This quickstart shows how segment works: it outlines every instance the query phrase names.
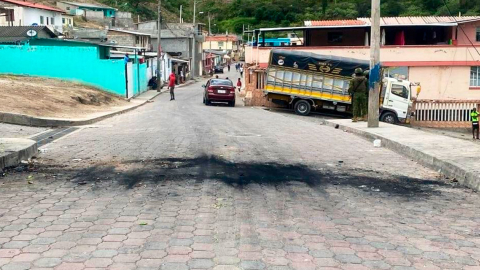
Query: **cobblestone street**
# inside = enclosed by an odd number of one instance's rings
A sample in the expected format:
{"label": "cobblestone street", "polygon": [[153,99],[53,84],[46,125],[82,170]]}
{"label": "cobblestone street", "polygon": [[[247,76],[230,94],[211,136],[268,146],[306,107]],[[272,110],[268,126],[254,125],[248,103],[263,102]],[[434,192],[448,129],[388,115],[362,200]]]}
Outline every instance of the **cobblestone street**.
{"label": "cobblestone street", "polygon": [[[42,147],[35,171],[10,170],[0,181],[0,266],[2,270],[43,269],[67,270],[88,269],[162,269],[170,270],[197,269],[231,270],[240,269],[302,270],[317,269],[480,269],[480,198],[477,193],[451,184],[435,172],[385,148],[374,148],[372,143],[347,132],[322,125],[312,117],[298,117],[294,115],[241,106],[239,96],[236,107],[202,105],[202,82],[176,90],[176,101],[169,101],[169,94],[164,94],[136,110],[84,127]],[[234,81],[239,76],[233,72],[227,75]]]}

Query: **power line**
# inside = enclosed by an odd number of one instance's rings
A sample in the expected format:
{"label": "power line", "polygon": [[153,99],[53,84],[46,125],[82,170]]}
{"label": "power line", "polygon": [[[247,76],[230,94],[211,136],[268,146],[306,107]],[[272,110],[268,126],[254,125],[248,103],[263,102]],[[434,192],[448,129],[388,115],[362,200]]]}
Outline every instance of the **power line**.
{"label": "power line", "polygon": [[480,55],[480,53],[476,47],[475,47],[473,43],[465,32],[463,28],[458,24],[458,22],[454,16],[453,16],[451,11],[446,2],[446,0],[443,0],[443,2],[445,6],[446,7],[449,14],[457,24],[457,25],[462,31],[464,35],[470,43],[477,53],[478,54]]}

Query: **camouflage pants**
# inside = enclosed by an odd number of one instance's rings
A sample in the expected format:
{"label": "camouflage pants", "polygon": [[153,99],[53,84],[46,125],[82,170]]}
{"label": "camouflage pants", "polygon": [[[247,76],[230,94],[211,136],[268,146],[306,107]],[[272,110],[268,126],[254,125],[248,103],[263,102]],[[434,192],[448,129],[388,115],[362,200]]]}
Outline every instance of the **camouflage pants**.
{"label": "camouflage pants", "polygon": [[352,103],[353,101],[353,117],[362,117],[368,114],[368,103],[366,95],[363,93],[355,93],[353,96]]}

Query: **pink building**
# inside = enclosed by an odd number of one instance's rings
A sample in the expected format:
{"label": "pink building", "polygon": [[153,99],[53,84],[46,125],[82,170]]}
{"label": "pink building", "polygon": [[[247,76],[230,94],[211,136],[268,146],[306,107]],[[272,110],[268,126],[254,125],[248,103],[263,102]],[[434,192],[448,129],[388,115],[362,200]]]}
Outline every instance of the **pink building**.
{"label": "pink building", "polygon": [[[423,90],[417,98],[423,100],[451,100],[473,102],[480,100],[480,16],[465,16],[461,17],[394,17],[382,18],[381,28],[382,38],[381,56],[382,64],[393,77],[399,75],[413,82],[420,82]],[[270,36],[274,32],[279,38],[294,35],[303,41],[301,45],[286,44],[282,49],[301,50],[326,55],[333,55],[368,60],[370,56],[370,18],[359,18],[355,20],[317,21],[307,21],[303,27],[280,28],[265,28],[252,31],[257,40],[265,40],[265,35]],[[271,48],[262,43],[258,44],[254,41],[252,46],[245,46],[245,61],[264,68],[267,64]]]}

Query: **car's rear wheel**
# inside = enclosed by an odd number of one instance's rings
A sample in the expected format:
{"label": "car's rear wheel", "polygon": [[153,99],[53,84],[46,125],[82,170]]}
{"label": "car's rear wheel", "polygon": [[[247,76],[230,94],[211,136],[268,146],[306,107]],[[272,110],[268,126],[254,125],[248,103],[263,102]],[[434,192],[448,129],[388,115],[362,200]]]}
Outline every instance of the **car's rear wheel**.
{"label": "car's rear wheel", "polygon": [[207,97],[205,100],[205,105],[209,106],[211,103],[208,99]]}
{"label": "car's rear wheel", "polygon": [[300,115],[305,116],[309,115],[309,114],[311,110],[311,105],[308,101],[304,100],[299,100],[301,101],[296,102],[294,108],[295,112]]}
{"label": "car's rear wheel", "polygon": [[228,105],[231,107],[235,107],[235,99],[234,101],[228,102]]}

